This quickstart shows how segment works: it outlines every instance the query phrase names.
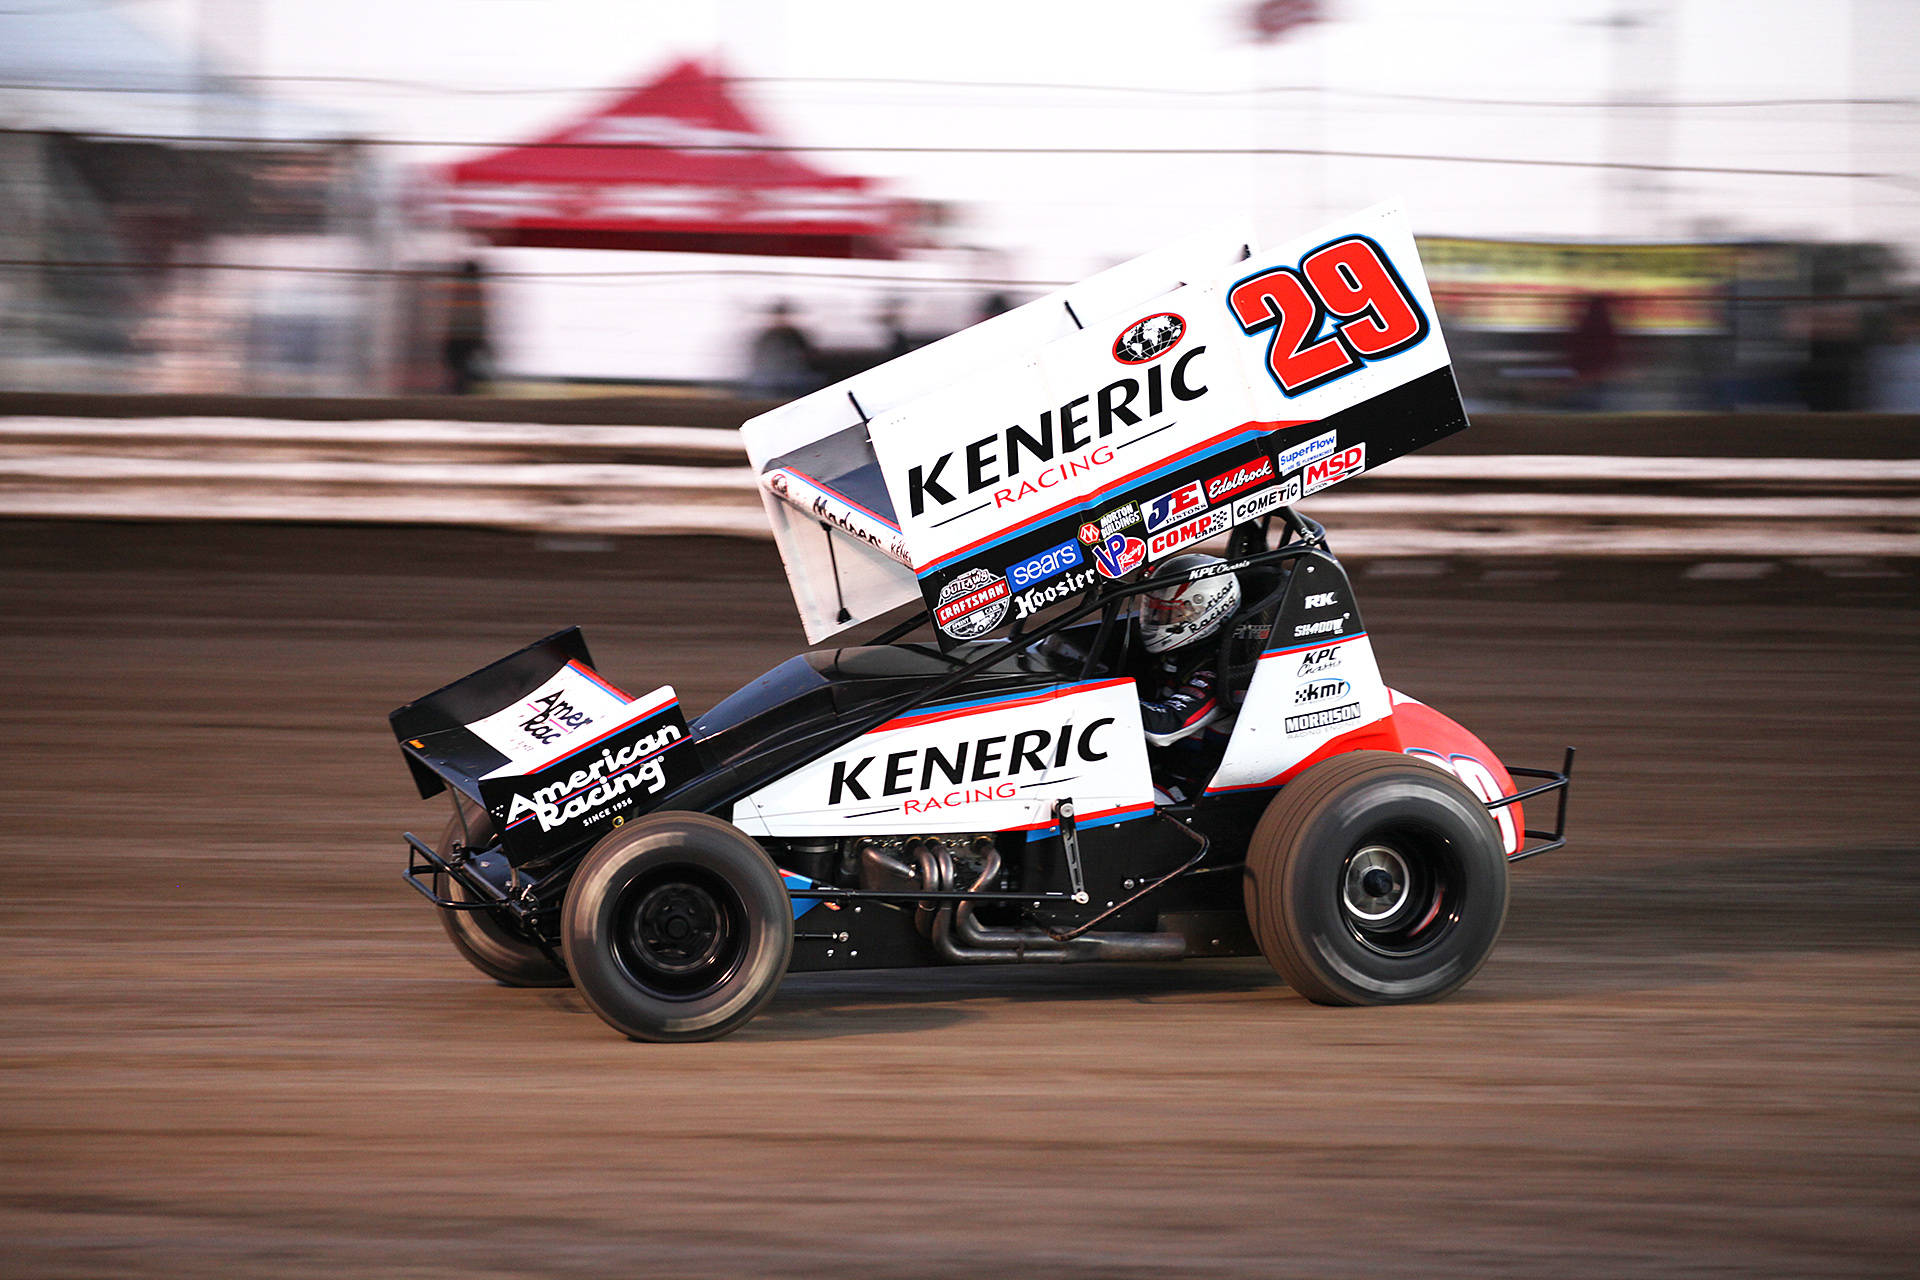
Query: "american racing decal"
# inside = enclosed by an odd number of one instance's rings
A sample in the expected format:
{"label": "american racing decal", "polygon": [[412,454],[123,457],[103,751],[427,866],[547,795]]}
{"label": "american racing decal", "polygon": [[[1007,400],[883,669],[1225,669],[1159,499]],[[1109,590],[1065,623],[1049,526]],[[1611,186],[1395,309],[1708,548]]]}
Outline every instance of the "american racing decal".
{"label": "american racing decal", "polygon": [[664,687],[626,706],[625,714],[538,768],[519,770],[507,765],[480,780],[481,797],[503,833],[508,853],[517,859],[552,851],[651,810],[654,799],[699,773],[698,757],[671,687]]}
{"label": "american racing decal", "polygon": [[1081,825],[1150,812],[1152,794],[1135,686],[1129,679],[1053,687],[1029,693],[928,708],[894,720],[759,791],[734,807],[733,822],[754,835],[1031,830],[1049,826],[1052,806],[1063,797],[1074,800]]}

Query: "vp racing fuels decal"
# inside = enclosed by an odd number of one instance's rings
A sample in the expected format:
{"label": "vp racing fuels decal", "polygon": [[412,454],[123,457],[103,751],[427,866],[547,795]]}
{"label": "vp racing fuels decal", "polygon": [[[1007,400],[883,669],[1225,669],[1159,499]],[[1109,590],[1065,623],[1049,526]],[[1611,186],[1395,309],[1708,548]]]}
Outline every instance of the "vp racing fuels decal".
{"label": "vp racing fuels decal", "polygon": [[1081,826],[1149,812],[1152,792],[1135,682],[1119,679],[1071,684],[926,708],[881,725],[852,743],[753,793],[735,806],[731,820],[750,835],[783,836],[1038,829],[1051,825],[1051,807],[1062,798],[1074,800]]}

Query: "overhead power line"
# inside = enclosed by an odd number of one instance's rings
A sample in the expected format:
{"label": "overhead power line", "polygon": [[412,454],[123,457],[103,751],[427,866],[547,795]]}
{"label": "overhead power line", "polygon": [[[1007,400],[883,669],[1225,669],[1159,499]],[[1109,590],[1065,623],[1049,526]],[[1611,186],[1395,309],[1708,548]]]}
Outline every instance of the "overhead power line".
{"label": "overhead power line", "polygon": [[[248,135],[174,134],[92,130],[74,130],[68,136],[131,142],[293,146],[326,144],[404,148],[517,148],[530,145],[549,150],[622,151],[734,154],[784,153],[815,154],[1136,157],[1144,156],[1234,158],[1269,156],[1307,156],[1411,162],[1553,168],[1621,170],[1709,175],[1810,178],[1910,182],[1905,175],[1863,171],[1732,166],[1711,166],[1565,158],[1489,156],[1296,147],[1120,147],[827,144],[698,144],[676,145],[636,142],[544,142],[352,137],[265,140]],[[68,131],[0,126],[0,136]]]}

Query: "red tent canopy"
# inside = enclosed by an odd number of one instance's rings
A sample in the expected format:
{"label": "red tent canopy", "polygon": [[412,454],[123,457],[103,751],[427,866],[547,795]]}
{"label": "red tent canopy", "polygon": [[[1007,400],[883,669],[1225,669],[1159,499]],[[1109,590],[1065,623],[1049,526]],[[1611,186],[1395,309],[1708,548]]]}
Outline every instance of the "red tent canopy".
{"label": "red tent canopy", "polygon": [[904,206],[872,192],[870,179],[817,171],[793,153],[766,149],[781,145],[731,97],[724,77],[688,59],[656,79],[538,141],[477,157],[447,169],[445,201],[457,223],[503,246],[605,248],[827,257],[894,257],[904,232]]}

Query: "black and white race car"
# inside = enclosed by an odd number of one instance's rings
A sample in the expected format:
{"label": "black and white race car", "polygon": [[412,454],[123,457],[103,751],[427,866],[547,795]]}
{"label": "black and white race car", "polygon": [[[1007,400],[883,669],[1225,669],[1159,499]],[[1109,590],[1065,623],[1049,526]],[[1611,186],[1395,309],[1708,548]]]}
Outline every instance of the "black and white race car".
{"label": "black and white race car", "polygon": [[[1203,236],[1112,270],[751,421],[742,431],[810,643],[904,611],[866,643],[814,648],[690,719],[669,685],[632,697],[598,671],[577,628],[551,636],[393,712],[390,721],[422,796],[449,791],[455,812],[437,841],[409,835],[408,881],[435,904],[456,947],[481,972],[509,985],[573,985],[610,1026],[640,1040],[717,1038],[751,1019],[790,971],[1264,954],[1288,983],[1317,1003],[1374,1004],[1436,999],[1466,983],[1490,953],[1506,916],[1509,863],[1561,844],[1571,750],[1559,770],[1507,768],[1473,733],[1382,681],[1348,575],[1296,501],[1467,426],[1411,238],[1399,213],[1383,207],[1280,251],[1254,255],[1245,236]],[[1172,732],[1150,732],[1141,711],[1157,673],[1140,604],[1231,574],[1237,589],[1199,647],[1208,712]],[[1558,792],[1552,828],[1527,830],[1522,802]]]}

